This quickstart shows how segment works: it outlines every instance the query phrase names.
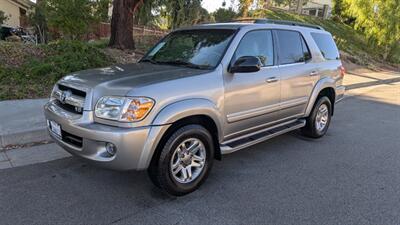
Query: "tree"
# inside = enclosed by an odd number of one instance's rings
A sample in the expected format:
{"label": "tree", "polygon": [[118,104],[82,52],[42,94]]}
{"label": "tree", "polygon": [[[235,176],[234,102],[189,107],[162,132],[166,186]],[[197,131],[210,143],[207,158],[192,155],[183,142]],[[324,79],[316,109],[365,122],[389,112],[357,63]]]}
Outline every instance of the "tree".
{"label": "tree", "polygon": [[55,29],[61,33],[65,39],[75,40],[80,39],[88,32],[90,25],[96,22],[96,2],[89,0],[46,0],[45,11],[46,16],[49,26]]}
{"label": "tree", "polygon": [[333,5],[332,14],[336,16],[341,17],[343,13],[344,9],[343,2],[343,0],[333,0]]}
{"label": "tree", "polygon": [[110,4],[111,4],[111,0],[95,0],[95,11],[98,12],[94,15],[96,16],[98,21],[105,22],[109,22],[109,17],[108,13]]}
{"label": "tree", "polygon": [[28,16],[29,22],[30,24],[35,27],[36,33],[38,34],[40,43],[46,43],[47,41],[47,34],[48,26],[47,28],[46,9],[46,5],[44,1],[40,0],[38,0],[35,5],[29,13],[29,18]]}
{"label": "tree", "polygon": [[161,27],[165,29],[174,29],[183,26],[188,26],[194,24],[213,21],[213,17],[209,14],[207,10],[201,7],[201,0],[153,0],[151,1],[144,1],[143,4],[134,15],[134,23],[142,25],[156,26]]}
{"label": "tree", "polygon": [[239,0],[239,13],[241,17],[247,17],[248,15],[249,10],[251,5],[253,4],[253,0]]}
{"label": "tree", "polygon": [[133,14],[137,11],[139,6],[143,4],[143,0],[113,0],[113,9],[111,23],[111,35],[109,45],[111,47],[121,49],[135,49],[135,43],[133,37]]}
{"label": "tree", "polygon": [[166,13],[167,17],[170,17],[169,22],[170,20],[170,28],[173,29],[183,26],[191,25],[197,23],[198,20],[199,22],[201,12],[202,10],[201,4],[201,0],[171,0],[166,2]]}
{"label": "tree", "polygon": [[271,5],[272,1],[271,3],[271,0],[258,0],[257,3],[257,9],[268,9]]}
{"label": "tree", "polygon": [[8,20],[8,16],[6,16],[4,12],[0,10],[0,25],[1,25],[6,21]]}
{"label": "tree", "polygon": [[396,48],[397,48],[400,42],[400,1],[398,0],[349,0],[344,1],[349,5],[348,12],[355,17],[355,28],[363,31],[369,39],[371,43],[373,43],[383,48],[383,55],[384,60],[388,59]]}
{"label": "tree", "polygon": [[158,10],[159,12],[158,7],[160,7],[160,5],[164,4],[164,0],[153,0],[149,1],[144,1],[142,5],[138,9],[136,13],[134,15],[134,24],[141,25],[151,26],[156,23],[154,22],[158,19],[157,18],[159,15]]}
{"label": "tree", "polygon": [[236,12],[231,8],[226,9],[224,8],[218,8],[213,14],[214,17],[216,22],[226,22],[231,21],[238,16]]}

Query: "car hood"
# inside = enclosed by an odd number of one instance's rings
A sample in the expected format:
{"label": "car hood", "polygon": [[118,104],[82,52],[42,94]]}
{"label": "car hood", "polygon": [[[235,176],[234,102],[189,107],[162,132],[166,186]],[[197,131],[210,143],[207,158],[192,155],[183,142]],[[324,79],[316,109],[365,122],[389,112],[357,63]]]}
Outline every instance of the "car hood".
{"label": "car hood", "polygon": [[134,88],[181,78],[191,76],[198,75],[209,72],[208,70],[202,70],[176,66],[164,65],[157,65],[149,63],[137,63],[135,64],[117,65],[104,68],[94,69],[77,72],[66,76],[59,82],[62,83],[70,84],[76,87],[80,86],[87,89],[93,89],[96,93],[96,89],[103,92],[109,92],[104,94],[113,94],[124,95]]}

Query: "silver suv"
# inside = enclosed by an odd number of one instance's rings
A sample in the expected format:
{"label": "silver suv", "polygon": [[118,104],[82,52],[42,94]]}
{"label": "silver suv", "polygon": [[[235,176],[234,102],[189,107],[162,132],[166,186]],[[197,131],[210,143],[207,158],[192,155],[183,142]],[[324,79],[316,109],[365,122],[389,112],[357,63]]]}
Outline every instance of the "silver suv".
{"label": "silver suv", "polygon": [[88,160],[102,167],[119,170],[146,170],[154,184],[172,195],[183,195],[194,191],[204,182],[212,167],[214,158],[220,160],[222,155],[242,149],[284,133],[300,128],[304,135],[313,138],[322,137],[327,131],[335,105],[343,96],[345,90],[342,84],[344,73],[337,48],[330,34],[319,27],[291,22],[261,19],[254,22],[240,23],[208,24],[178,30],[169,34],[151,49],[138,63],[77,72],[63,77],[55,86],[50,100],[45,106],[45,112],[51,137],[61,146],[72,154]]}

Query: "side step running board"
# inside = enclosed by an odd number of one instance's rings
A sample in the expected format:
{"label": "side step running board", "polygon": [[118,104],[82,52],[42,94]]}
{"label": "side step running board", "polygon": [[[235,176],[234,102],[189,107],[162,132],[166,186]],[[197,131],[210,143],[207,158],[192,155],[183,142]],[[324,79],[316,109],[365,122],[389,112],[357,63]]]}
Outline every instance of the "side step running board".
{"label": "side step running board", "polygon": [[278,125],[256,133],[250,136],[247,136],[243,138],[224,143],[222,143],[220,147],[221,149],[221,153],[224,154],[228,154],[236,151],[264,141],[270,139],[274,137],[288,132],[294,130],[298,129],[305,126],[306,122],[303,118],[299,120],[291,121],[291,122],[283,124]]}

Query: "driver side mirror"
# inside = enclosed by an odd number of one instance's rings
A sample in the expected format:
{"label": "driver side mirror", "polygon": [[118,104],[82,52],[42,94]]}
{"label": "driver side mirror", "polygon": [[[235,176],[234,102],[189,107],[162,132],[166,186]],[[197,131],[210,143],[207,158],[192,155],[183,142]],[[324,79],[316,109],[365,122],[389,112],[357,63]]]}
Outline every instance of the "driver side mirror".
{"label": "driver side mirror", "polygon": [[235,62],[231,67],[229,70],[230,73],[238,73],[236,72],[245,73],[255,72],[259,71],[262,66],[262,64],[259,58],[254,56],[243,56],[238,59]]}

